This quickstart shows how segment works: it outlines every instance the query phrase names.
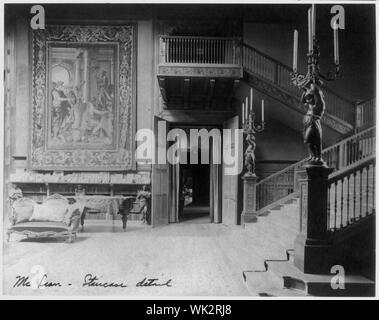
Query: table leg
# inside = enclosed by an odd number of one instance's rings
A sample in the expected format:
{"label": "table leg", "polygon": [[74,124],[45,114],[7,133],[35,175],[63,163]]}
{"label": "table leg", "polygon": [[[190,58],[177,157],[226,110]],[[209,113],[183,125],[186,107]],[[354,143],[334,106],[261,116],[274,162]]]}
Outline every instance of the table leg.
{"label": "table leg", "polygon": [[123,230],[126,231],[127,222],[128,216],[125,214],[122,215]]}
{"label": "table leg", "polygon": [[87,210],[86,207],[83,211],[81,218],[81,231],[85,230],[84,229],[84,221],[86,214]]}

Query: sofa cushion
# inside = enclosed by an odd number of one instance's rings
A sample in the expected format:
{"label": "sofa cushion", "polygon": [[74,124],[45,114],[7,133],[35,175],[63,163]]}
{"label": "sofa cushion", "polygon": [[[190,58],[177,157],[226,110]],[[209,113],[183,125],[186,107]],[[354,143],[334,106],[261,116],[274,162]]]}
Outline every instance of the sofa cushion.
{"label": "sofa cushion", "polygon": [[67,205],[54,205],[46,203],[42,204],[35,204],[33,211],[33,213],[29,220],[30,221],[43,221],[56,222],[60,222],[64,221],[67,209]]}
{"label": "sofa cushion", "polygon": [[33,210],[35,203],[33,200],[26,198],[22,198],[15,201],[12,206],[13,209],[14,223],[19,223],[24,222],[29,220],[33,213]]}
{"label": "sofa cushion", "polygon": [[15,223],[19,223],[27,221],[29,221],[29,220],[33,213],[33,205],[32,207],[28,206],[22,206],[18,207],[14,207],[15,221]]}
{"label": "sofa cushion", "polygon": [[10,230],[21,232],[25,231],[40,232],[59,232],[66,231],[69,229],[67,225],[63,222],[44,222],[38,221],[40,222],[26,222],[20,223],[11,227],[10,226]]}

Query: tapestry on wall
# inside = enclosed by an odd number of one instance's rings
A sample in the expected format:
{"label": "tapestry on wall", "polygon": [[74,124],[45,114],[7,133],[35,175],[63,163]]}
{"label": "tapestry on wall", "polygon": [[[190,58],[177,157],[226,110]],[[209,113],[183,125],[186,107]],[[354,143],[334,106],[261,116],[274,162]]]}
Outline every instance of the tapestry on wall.
{"label": "tapestry on wall", "polygon": [[91,26],[51,25],[42,30],[33,31],[33,74],[30,162],[31,169],[38,170],[123,170],[134,169],[135,77],[135,44],[135,25],[111,26]]}

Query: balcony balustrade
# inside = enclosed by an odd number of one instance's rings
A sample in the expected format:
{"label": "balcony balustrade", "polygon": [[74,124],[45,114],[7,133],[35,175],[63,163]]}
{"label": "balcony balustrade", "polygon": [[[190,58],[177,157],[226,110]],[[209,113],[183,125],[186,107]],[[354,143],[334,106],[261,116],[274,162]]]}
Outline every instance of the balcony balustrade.
{"label": "balcony balustrade", "polygon": [[177,36],[160,36],[160,53],[158,69],[158,76],[208,77],[215,78],[215,77],[238,78],[242,78],[241,57],[241,44],[239,39],[233,38],[203,37]]}

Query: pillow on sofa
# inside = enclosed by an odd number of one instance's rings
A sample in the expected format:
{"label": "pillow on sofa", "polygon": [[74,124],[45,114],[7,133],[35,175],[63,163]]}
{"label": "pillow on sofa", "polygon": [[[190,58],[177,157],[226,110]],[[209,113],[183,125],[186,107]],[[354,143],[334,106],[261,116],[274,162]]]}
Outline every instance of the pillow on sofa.
{"label": "pillow on sofa", "polygon": [[43,204],[35,204],[33,211],[33,213],[29,220],[30,221],[41,221],[58,222],[62,222],[64,219],[66,214],[67,208],[67,206],[55,206]]}
{"label": "pillow on sofa", "polygon": [[17,224],[18,223],[29,221],[29,220],[33,213],[33,206],[29,206],[15,206],[13,207],[15,219],[15,223]]}

